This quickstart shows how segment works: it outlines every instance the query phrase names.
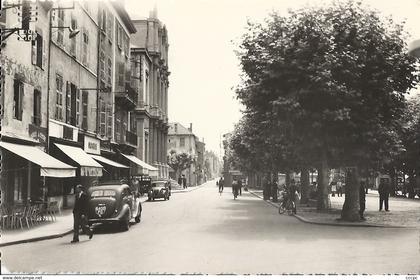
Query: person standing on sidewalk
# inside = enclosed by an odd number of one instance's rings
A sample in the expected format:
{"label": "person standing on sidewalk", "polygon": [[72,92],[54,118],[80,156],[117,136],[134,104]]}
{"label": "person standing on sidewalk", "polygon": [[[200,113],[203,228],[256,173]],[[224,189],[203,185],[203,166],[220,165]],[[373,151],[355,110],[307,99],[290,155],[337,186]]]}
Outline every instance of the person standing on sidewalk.
{"label": "person standing on sidewalk", "polygon": [[71,243],[79,242],[79,230],[81,226],[84,233],[89,235],[89,239],[92,239],[93,235],[93,232],[87,224],[88,197],[83,186],[79,184],[76,187],[76,192],[75,203],[73,211],[74,224],[73,231],[73,239]]}
{"label": "person standing on sidewalk", "polygon": [[366,220],[364,217],[364,212],[366,208],[366,199],[365,188],[366,182],[362,181],[360,182],[359,193],[359,207],[360,205],[359,211],[360,219],[362,220]]}
{"label": "person standing on sidewalk", "polygon": [[389,188],[389,183],[383,179],[381,179],[381,183],[380,183],[378,188],[379,196],[379,212],[380,210],[381,212],[383,204],[385,207],[385,211],[389,211],[389,205],[388,203],[390,187]]}

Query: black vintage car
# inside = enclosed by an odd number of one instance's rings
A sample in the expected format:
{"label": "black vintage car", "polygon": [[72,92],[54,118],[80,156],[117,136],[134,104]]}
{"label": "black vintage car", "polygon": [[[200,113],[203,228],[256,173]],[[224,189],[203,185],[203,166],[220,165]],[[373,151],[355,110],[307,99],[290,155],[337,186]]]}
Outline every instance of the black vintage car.
{"label": "black vintage car", "polygon": [[154,180],[156,181],[152,181],[151,188],[148,193],[148,200],[154,200],[158,198],[162,198],[165,200],[169,200],[171,195],[171,188],[170,181],[166,180]]}
{"label": "black vintage car", "polygon": [[137,224],[141,218],[142,206],[137,194],[131,190],[128,184],[111,182],[109,183],[101,183],[100,185],[89,188],[88,192],[89,198],[89,206],[88,210],[89,224],[99,223],[104,224],[110,224],[108,223],[118,224],[122,230],[129,230],[130,222],[133,218]]}

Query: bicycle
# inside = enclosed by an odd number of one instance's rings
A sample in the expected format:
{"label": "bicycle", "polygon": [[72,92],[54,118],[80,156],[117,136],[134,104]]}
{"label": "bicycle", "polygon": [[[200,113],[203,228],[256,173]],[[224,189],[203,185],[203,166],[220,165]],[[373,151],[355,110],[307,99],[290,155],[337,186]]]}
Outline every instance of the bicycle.
{"label": "bicycle", "polygon": [[296,214],[296,204],[294,200],[287,194],[283,194],[283,198],[281,200],[278,210],[279,214],[284,214],[286,211],[289,215]]}
{"label": "bicycle", "polygon": [[223,187],[219,186],[219,195],[221,196],[223,191]]}
{"label": "bicycle", "polygon": [[233,191],[234,199],[235,201],[238,195],[238,189],[236,186]]}

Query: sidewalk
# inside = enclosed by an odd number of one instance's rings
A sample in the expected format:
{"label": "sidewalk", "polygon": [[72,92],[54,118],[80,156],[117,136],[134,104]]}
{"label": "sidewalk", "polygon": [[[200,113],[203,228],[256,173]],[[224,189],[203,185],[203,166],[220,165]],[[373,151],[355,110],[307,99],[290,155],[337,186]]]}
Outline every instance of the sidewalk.
{"label": "sidewalk", "polygon": [[[341,197],[330,197],[331,201],[331,209],[325,210],[317,210],[315,206],[298,205],[295,217],[304,222],[323,225],[346,226],[384,227],[399,227],[420,228],[420,200],[418,199],[397,198],[391,197],[389,199],[389,206],[390,212],[379,211],[379,196],[377,192],[378,191],[370,190],[366,197],[366,206],[365,215],[366,221],[356,222],[346,222],[340,221],[341,211],[344,201],[344,195]],[[263,199],[262,190],[256,189],[249,189],[249,192]],[[278,208],[279,203],[275,203],[267,200],[266,202]]]}
{"label": "sidewalk", "polygon": [[[73,232],[73,218],[72,209],[62,210],[60,215],[56,215],[56,220],[52,221],[50,220],[46,221],[34,226],[29,229],[26,226],[22,229],[5,230],[1,230],[0,247],[8,246],[18,244],[39,241],[48,239],[59,238],[64,236]],[[142,203],[147,200],[147,195],[140,198]]]}

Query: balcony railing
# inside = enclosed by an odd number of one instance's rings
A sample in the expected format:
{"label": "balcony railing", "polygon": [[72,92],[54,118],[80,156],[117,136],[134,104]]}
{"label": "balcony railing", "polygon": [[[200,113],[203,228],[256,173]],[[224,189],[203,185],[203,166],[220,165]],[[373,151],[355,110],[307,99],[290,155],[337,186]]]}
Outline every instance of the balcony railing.
{"label": "balcony railing", "polygon": [[125,92],[116,92],[115,95],[116,100],[117,104],[124,108],[126,108],[130,110],[135,108],[137,104],[137,92],[127,83],[125,88]]}
{"label": "balcony railing", "polygon": [[134,146],[137,146],[137,134],[134,134],[136,133],[130,131],[126,131],[126,141],[129,145],[130,144]]}

